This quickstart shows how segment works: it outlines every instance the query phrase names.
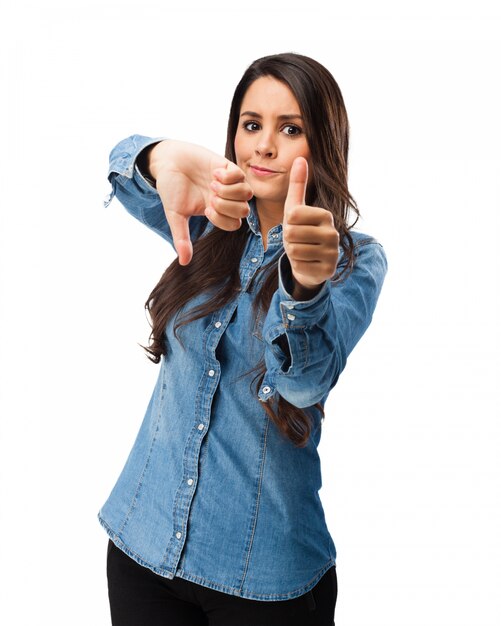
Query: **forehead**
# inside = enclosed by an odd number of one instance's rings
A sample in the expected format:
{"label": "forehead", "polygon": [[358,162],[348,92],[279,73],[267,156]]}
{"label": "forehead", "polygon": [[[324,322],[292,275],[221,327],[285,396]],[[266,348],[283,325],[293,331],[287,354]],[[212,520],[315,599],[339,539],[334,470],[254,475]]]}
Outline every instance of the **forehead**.
{"label": "forehead", "polygon": [[300,107],[294,95],[288,86],[284,83],[270,76],[265,76],[257,79],[250,85],[245,94],[241,106],[241,112],[249,110],[261,113],[272,114],[300,114]]}

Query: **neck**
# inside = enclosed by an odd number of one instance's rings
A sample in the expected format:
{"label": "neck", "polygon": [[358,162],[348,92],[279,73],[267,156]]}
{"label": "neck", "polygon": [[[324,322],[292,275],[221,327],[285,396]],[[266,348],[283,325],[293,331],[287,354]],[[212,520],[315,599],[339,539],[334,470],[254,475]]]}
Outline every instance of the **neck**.
{"label": "neck", "polygon": [[269,230],[278,224],[282,223],[283,219],[283,209],[284,211],[283,203],[263,202],[256,199],[256,209],[259,220],[260,229],[265,247],[266,247],[267,238],[267,234]]}

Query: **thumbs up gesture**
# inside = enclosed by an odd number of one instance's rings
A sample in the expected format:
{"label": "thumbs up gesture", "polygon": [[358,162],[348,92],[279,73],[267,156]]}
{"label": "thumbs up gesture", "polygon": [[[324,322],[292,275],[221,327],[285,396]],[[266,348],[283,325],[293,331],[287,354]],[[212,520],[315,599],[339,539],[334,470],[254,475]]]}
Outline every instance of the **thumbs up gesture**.
{"label": "thumbs up gesture", "polygon": [[331,212],[322,208],[307,206],[305,201],[308,178],[308,163],[304,157],[297,157],[294,161],[290,172],[288,192],[285,202],[283,220],[283,245],[290,262],[294,279],[294,290],[292,296],[296,299],[310,299],[320,290],[324,282],[332,277],[335,273],[338,260],[339,235],[334,226],[333,216]]}

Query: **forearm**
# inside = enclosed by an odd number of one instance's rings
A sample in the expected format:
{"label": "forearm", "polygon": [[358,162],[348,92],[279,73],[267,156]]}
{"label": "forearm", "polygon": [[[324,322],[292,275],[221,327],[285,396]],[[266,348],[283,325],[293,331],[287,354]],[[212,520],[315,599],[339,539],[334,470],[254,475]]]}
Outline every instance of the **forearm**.
{"label": "forearm", "polygon": [[327,395],[334,385],[345,366],[347,358],[366,330],[370,323],[386,272],[386,260],[383,249],[375,240],[367,238],[364,245],[358,245],[355,267],[348,277],[340,281],[326,281],[315,295],[298,300],[294,294],[291,282],[291,270],[287,255],[283,255],[279,262],[279,287],[273,296],[263,327],[262,335],[265,343],[265,357],[267,372],[260,395],[260,400],[267,400],[270,395],[276,392],[297,407],[311,406]]}
{"label": "forearm", "polygon": [[159,179],[165,173],[177,172],[182,174],[193,184],[201,188],[209,185],[212,179],[212,170],[219,167],[225,167],[228,162],[225,157],[217,154],[202,146],[182,141],[170,139],[165,139],[146,147],[138,156],[136,163],[140,172],[156,186]]}

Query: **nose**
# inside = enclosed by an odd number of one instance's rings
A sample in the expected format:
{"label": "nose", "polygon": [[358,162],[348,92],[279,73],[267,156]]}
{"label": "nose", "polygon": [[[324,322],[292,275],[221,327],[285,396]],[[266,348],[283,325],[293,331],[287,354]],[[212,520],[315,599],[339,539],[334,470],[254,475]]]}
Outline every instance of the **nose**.
{"label": "nose", "polygon": [[261,132],[259,136],[256,144],[255,149],[256,154],[262,158],[274,158],[277,152],[275,143],[271,134],[272,133],[265,133]]}

